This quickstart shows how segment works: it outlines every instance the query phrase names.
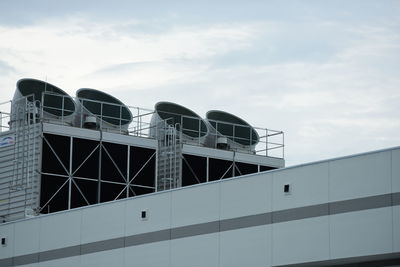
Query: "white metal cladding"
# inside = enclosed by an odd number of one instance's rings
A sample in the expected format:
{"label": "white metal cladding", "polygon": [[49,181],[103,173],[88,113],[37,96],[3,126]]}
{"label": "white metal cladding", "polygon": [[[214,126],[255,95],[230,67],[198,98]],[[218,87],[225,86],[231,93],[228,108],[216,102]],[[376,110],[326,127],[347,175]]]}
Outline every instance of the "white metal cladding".
{"label": "white metal cladding", "polygon": [[[0,266],[19,266],[29,263],[33,266],[236,266],[275,266],[297,264],[309,266],[314,262],[318,266],[379,260],[400,259],[400,171],[400,147],[392,149],[245,176],[161,192],[143,196],[66,211],[0,225],[0,237],[7,236],[8,244],[0,248]],[[291,194],[285,194],[281,185],[289,181],[292,187]],[[341,187],[334,185],[333,179],[345,178]],[[143,210],[148,211],[148,220],[142,220],[140,215]],[[379,169],[375,174],[368,172],[369,168]],[[385,186],[374,186],[381,181]],[[359,183],[364,177],[368,183]],[[386,186],[387,179],[391,186]]]}
{"label": "white metal cladding", "polygon": [[1,133],[0,137],[11,136],[14,138],[14,144],[0,147],[0,219],[9,221],[25,217],[25,212],[38,206],[39,177],[41,144],[40,131],[41,124],[36,124],[32,125],[20,127],[18,131],[13,130]]}

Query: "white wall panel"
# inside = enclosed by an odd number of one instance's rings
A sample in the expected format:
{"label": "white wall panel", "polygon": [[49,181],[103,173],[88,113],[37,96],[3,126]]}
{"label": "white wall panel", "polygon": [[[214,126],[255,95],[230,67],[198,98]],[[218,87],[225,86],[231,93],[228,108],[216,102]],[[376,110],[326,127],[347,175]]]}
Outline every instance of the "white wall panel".
{"label": "white wall panel", "polygon": [[56,249],[68,246],[79,245],[81,240],[80,241],[81,233],[81,214],[82,210],[74,210],[76,211],[65,212],[48,216],[41,218],[40,251],[44,251],[54,249]]}
{"label": "white wall panel", "polygon": [[392,208],[393,212],[393,252],[400,252],[400,206],[395,206]]}
{"label": "white wall panel", "polygon": [[[164,192],[166,193],[157,194],[149,196],[144,197],[140,197],[136,199],[132,200],[128,200],[126,204],[126,235],[129,236],[130,235],[148,232],[170,228],[171,222],[171,192]],[[142,221],[141,214],[141,210],[146,210],[148,215],[148,219]]]}
{"label": "white wall panel", "polygon": [[1,225],[0,228],[0,238],[6,238],[7,240],[7,244],[6,246],[2,246],[0,243],[0,259],[5,258],[9,258],[13,256],[14,246],[14,224],[8,224],[4,225]]}
{"label": "white wall panel", "polygon": [[41,262],[37,265],[40,267],[79,267],[80,265],[80,256],[73,256],[75,257],[71,257],[55,260]]}
{"label": "white wall panel", "polygon": [[126,201],[121,201],[123,202],[119,202],[82,209],[82,233],[81,242],[86,243],[120,237],[124,235],[125,216],[125,207]]}
{"label": "white wall panel", "polygon": [[214,183],[212,184],[204,185],[181,189],[171,192],[172,204],[172,215],[171,219],[172,227],[176,227],[207,222],[219,220],[219,183]]}
{"label": "white wall panel", "polygon": [[170,258],[170,240],[165,241],[136,246],[129,247],[125,248],[125,267],[132,267],[137,266],[144,267],[169,266]]}
{"label": "white wall panel", "polygon": [[[346,158],[255,175],[204,185],[189,187],[162,193],[106,204],[0,225],[0,237],[5,235],[9,238],[7,247],[0,247],[0,258],[6,258],[49,250],[70,246],[160,230],[203,223],[279,210],[301,207],[335,201],[390,193],[400,191],[400,148],[392,151],[387,151]],[[170,266],[174,267],[221,266],[262,266],[291,264],[339,258],[362,256],[395,252],[400,252],[400,206],[394,206],[277,223],[202,235],[202,231],[218,231],[218,223],[204,224],[199,227],[193,226],[172,230],[172,236],[177,237],[199,234],[192,236],[88,254],[24,266]],[[282,191],[285,183],[291,184],[291,194],[287,195]],[[101,243],[86,245],[87,251],[98,249]],[[148,210],[148,220],[141,220],[141,210]],[[277,212],[278,217],[282,219],[286,214]],[[121,245],[123,240],[119,238],[115,244]],[[164,231],[164,238],[168,238],[168,232]]]}
{"label": "white wall panel", "polygon": [[[320,163],[317,164],[302,166],[285,170],[277,171],[273,173],[273,210],[279,210],[325,203],[329,201],[328,194],[328,163]],[[284,184],[290,184],[291,192],[289,194],[284,193]]]}
{"label": "white wall panel", "polygon": [[219,233],[215,233],[213,234],[209,234],[177,239],[171,241],[171,267],[203,267],[218,266],[219,262]]}
{"label": "white wall panel", "polygon": [[279,265],[299,263],[303,262],[325,260],[329,258],[329,220],[328,216],[312,218],[281,223],[273,224],[272,228],[273,236],[273,265]]}
{"label": "white wall panel", "polygon": [[39,250],[39,245],[40,225],[40,221],[39,217],[34,219],[26,220],[15,223],[14,238],[14,256],[24,255],[26,254],[37,253]]}
{"label": "white wall panel", "polygon": [[400,149],[397,149],[392,151],[392,160],[391,164],[392,166],[392,192],[400,192]]}
{"label": "white wall panel", "polygon": [[124,249],[120,248],[122,249],[116,249],[105,251],[95,253],[87,254],[81,256],[81,267],[113,267],[124,266]]}
{"label": "white wall panel", "polygon": [[221,182],[221,219],[224,219],[270,212],[272,208],[272,174],[263,174],[259,175],[252,175],[245,178],[228,180]]}
{"label": "white wall panel", "polygon": [[245,267],[271,266],[271,225],[265,226],[266,225],[254,227],[246,228],[230,231],[220,232],[220,267],[240,267],[247,266]]}
{"label": "white wall panel", "polygon": [[376,195],[391,193],[391,151],[386,151],[384,152],[374,153],[360,156],[341,159],[330,162],[330,201],[336,201],[357,198]]}
{"label": "white wall panel", "polygon": [[336,258],[352,257],[385,253],[392,253],[392,207],[386,207],[388,208],[383,208],[338,214],[330,216],[330,237],[331,257]]}

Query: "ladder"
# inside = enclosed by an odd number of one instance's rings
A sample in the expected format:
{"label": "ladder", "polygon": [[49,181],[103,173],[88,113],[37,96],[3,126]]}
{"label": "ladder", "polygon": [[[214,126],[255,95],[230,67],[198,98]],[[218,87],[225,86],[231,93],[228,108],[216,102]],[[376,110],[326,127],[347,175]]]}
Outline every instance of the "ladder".
{"label": "ladder", "polygon": [[181,187],[181,176],[182,154],[181,132],[179,130],[179,124],[174,126],[170,125],[164,121],[160,123],[162,127],[158,127],[158,158],[157,163],[158,167],[157,174],[157,191],[167,190],[174,188]]}
{"label": "ladder", "polygon": [[[39,144],[38,140],[40,136],[40,128],[38,110],[35,105],[35,101],[28,101],[28,97],[23,97],[13,103],[14,113],[11,126],[14,133],[14,155],[12,175],[9,188],[10,196],[17,194],[24,197],[24,201],[25,211],[34,209],[35,208],[38,195],[37,189],[38,161],[38,149]],[[9,203],[13,202],[10,199]]]}

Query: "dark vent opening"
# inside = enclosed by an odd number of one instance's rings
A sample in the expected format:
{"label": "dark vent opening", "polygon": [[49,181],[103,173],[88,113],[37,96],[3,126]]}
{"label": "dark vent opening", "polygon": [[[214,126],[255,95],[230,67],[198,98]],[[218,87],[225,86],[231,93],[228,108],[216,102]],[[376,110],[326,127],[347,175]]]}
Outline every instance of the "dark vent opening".
{"label": "dark vent opening", "polygon": [[146,219],[147,217],[147,211],[143,210],[142,212],[141,210],[141,217],[142,219]]}
{"label": "dark vent opening", "polygon": [[285,184],[284,187],[284,191],[285,193],[289,193],[290,191],[290,185],[289,184]]}

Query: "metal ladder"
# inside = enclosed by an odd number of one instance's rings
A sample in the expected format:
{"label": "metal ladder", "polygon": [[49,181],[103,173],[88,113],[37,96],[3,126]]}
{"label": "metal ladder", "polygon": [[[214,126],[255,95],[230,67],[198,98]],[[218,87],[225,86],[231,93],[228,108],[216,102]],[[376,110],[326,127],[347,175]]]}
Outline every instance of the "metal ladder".
{"label": "metal ladder", "polygon": [[182,148],[180,132],[177,128],[179,129],[179,125],[174,126],[170,125],[169,126],[166,122],[162,122],[162,127],[159,127],[158,134],[159,132],[158,145],[158,158],[157,162],[158,166],[157,177],[157,191],[167,190],[174,188],[181,187],[181,176],[182,154]]}
{"label": "metal ladder", "polygon": [[24,202],[25,210],[35,208],[36,200],[38,193],[35,189],[37,186],[37,179],[35,179],[38,170],[37,157],[37,145],[40,134],[40,124],[38,124],[38,112],[34,101],[28,101],[27,97],[19,99],[15,104],[15,115],[12,122],[12,127],[15,135],[14,144],[14,149],[13,174],[10,183],[10,194],[20,191],[24,196]]}

